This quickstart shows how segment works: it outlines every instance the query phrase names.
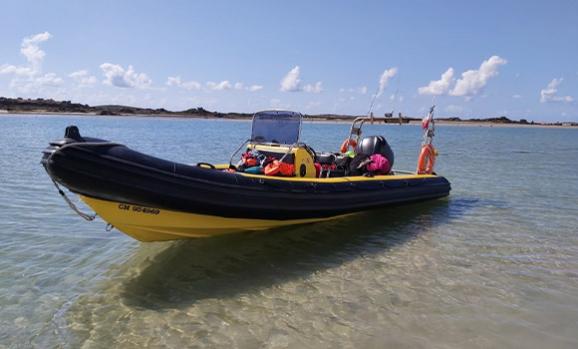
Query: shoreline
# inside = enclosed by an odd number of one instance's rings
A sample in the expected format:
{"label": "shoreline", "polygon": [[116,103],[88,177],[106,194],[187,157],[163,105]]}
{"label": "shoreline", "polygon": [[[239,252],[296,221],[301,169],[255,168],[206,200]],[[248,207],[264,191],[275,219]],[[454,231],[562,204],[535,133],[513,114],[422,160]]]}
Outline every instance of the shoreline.
{"label": "shoreline", "polygon": [[[176,114],[172,113],[168,114],[149,114],[127,113],[115,115],[100,115],[95,112],[60,112],[42,111],[0,111],[0,118],[4,116],[82,116],[94,117],[145,118],[174,119],[216,120],[231,121],[251,121],[251,117],[239,116],[231,116],[226,114],[221,116],[207,115],[181,114]],[[544,124],[538,123],[532,124],[508,123],[485,121],[470,121],[464,120],[458,121],[438,120],[435,121],[437,126],[463,127],[516,128],[538,128],[561,129],[578,129],[578,125],[574,126],[570,125]],[[353,118],[329,118],[310,116],[304,116],[303,121],[309,123],[349,124],[353,121]],[[383,122],[384,118],[376,118],[375,124],[384,125],[395,125],[400,126],[405,125],[416,126],[420,126],[421,120],[410,120],[406,123],[390,122]]]}

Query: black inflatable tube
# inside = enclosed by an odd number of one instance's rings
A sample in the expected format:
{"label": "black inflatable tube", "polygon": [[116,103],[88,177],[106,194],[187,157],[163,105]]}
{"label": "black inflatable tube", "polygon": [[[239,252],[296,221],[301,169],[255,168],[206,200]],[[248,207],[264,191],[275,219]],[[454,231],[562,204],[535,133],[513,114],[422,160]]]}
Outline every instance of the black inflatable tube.
{"label": "black inflatable tube", "polygon": [[321,218],[371,209],[388,205],[432,199],[449,195],[450,183],[443,176],[393,180],[374,180],[333,183],[279,180],[274,178],[255,177],[172,162],[137,152],[119,144],[85,138],[84,142],[68,139],[53,143],[44,153],[42,163],[51,177],[75,193],[99,199],[179,211],[228,217],[283,220],[292,219]]}

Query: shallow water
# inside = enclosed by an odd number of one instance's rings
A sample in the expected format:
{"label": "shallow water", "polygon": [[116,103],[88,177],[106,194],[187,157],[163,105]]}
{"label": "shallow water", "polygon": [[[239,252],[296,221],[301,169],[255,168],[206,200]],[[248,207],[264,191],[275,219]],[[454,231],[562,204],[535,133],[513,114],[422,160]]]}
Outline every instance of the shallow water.
{"label": "shallow water", "polygon": [[[303,348],[307,347],[510,348],[578,348],[578,130],[518,128],[439,127],[435,142],[441,152],[436,169],[451,181],[453,190],[447,199],[353,216],[347,219],[275,230],[264,233],[240,234],[205,240],[141,244],[116,231],[106,232],[102,221],[87,223],[70,211],[59,196],[38,161],[47,142],[62,137],[65,125],[78,124],[82,134],[118,141],[157,156],[188,163],[206,160],[222,163],[247,136],[251,125],[245,122],[147,118],[2,115],[0,123],[0,347],[130,348],[149,347]],[[413,170],[421,137],[419,127],[405,126],[370,126],[366,132],[386,134],[396,153],[396,168]],[[303,138],[316,149],[334,150],[348,131],[348,125],[304,124]]]}

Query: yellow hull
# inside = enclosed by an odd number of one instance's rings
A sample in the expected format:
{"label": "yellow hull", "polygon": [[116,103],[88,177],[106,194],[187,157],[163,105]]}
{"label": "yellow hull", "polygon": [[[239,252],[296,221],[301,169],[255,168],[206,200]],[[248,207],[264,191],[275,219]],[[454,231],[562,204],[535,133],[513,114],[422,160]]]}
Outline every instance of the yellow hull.
{"label": "yellow hull", "polygon": [[119,230],[140,241],[147,242],[194,238],[200,238],[237,232],[261,230],[289,225],[300,224],[323,221],[344,216],[325,218],[290,220],[274,220],[231,218],[197,214],[132,205],[80,196],[82,200],[94,210],[99,216]]}

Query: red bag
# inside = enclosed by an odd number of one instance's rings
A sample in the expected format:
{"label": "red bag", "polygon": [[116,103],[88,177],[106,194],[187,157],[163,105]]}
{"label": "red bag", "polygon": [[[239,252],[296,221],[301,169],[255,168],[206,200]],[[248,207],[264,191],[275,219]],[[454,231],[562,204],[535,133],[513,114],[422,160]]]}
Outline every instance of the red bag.
{"label": "red bag", "polygon": [[380,154],[374,154],[370,156],[371,161],[372,162],[366,166],[367,170],[372,173],[379,174],[386,174],[390,172],[391,166],[388,159],[383,156]]}
{"label": "red bag", "polygon": [[314,163],[315,168],[316,172],[316,176],[318,179],[322,170],[322,165],[319,163]]}

